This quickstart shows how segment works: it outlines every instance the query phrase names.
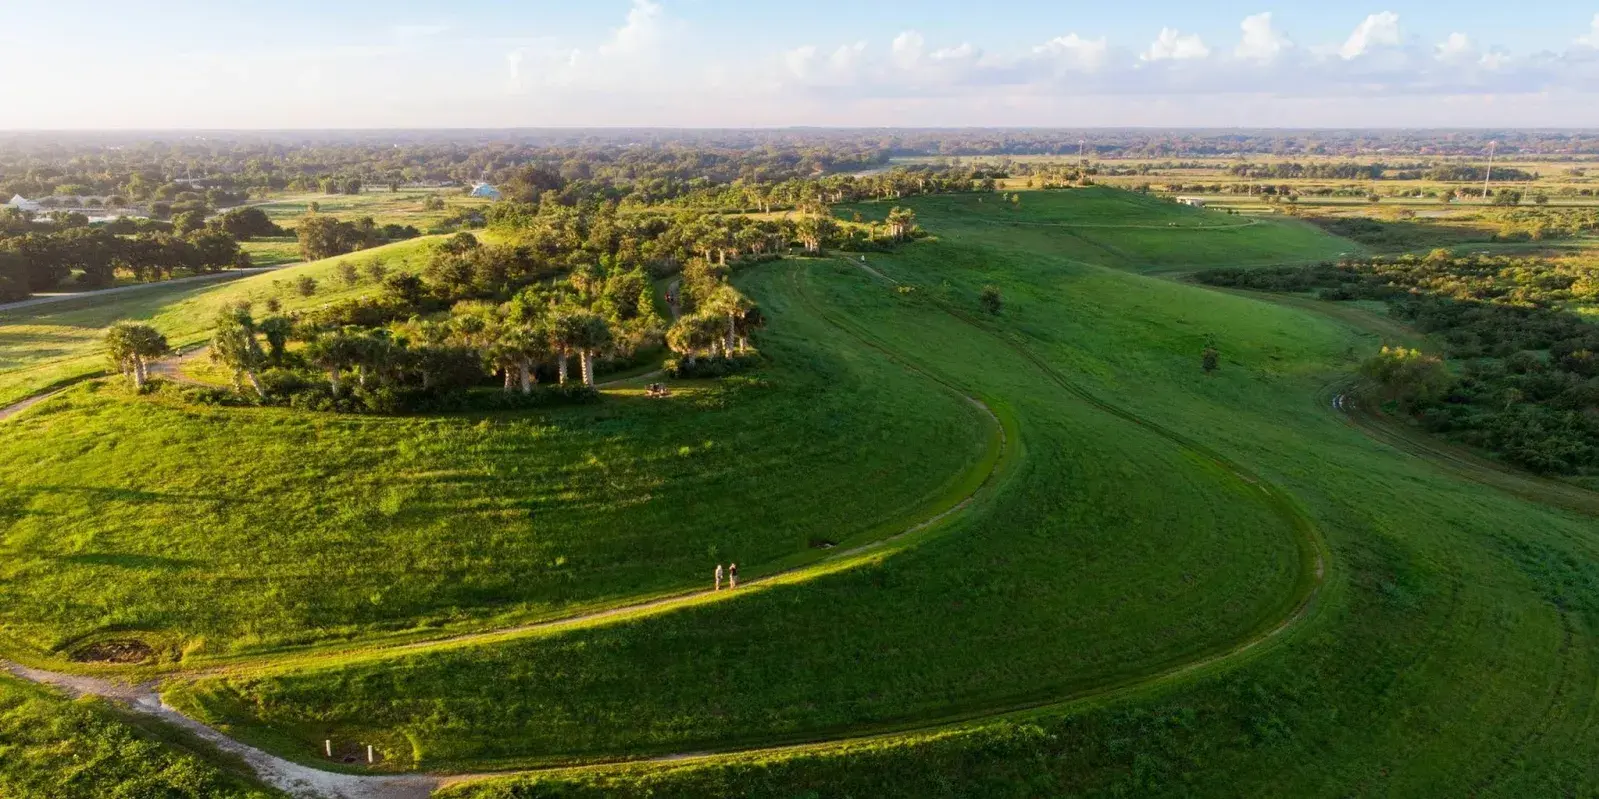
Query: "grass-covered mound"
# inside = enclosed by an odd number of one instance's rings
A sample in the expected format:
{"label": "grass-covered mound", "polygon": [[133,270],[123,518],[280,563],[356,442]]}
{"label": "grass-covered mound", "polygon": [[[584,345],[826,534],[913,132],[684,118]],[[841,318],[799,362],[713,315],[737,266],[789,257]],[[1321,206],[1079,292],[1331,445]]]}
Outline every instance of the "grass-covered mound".
{"label": "grass-covered mound", "polygon": [[0,621],[9,640],[33,649],[74,651],[83,640],[128,635],[150,638],[158,649],[216,654],[394,629],[553,614],[585,604],[708,585],[715,563],[738,562],[747,576],[857,537],[937,496],[984,453],[989,421],[966,402],[799,309],[773,307],[775,322],[762,341],[771,367],[721,384],[680,385],[668,399],[645,399],[637,389],[616,393],[600,405],[521,413],[384,418],[314,414],[291,409],[216,408],[134,397],[103,383],[76,389],[0,426],[0,530]]}
{"label": "grass-covered mound", "polygon": [[[0,406],[15,402],[59,383],[105,371],[104,338],[106,327],[119,320],[144,320],[157,327],[175,347],[196,344],[208,339],[217,311],[232,301],[251,301],[262,307],[270,299],[277,299],[286,311],[312,308],[377,292],[379,286],[371,280],[348,286],[339,277],[339,264],[382,263],[390,273],[419,272],[427,260],[430,245],[439,239],[426,237],[219,283],[159,285],[119,294],[86,297],[0,312]],[[304,276],[316,281],[315,294],[303,297],[294,284]]]}
{"label": "grass-covered mound", "polygon": [[1000,339],[913,295],[898,295],[855,268],[834,262],[767,266],[785,279],[764,285],[760,301],[790,308],[810,304],[864,339],[961,385],[976,386],[1019,420],[1021,458],[979,516],[949,534],[865,568],[671,615],[553,637],[269,678],[206,685],[196,701],[228,721],[265,721],[304,755],[328,731],[382,742],[390,762],[453,768],[822,738],[1052,700],[1122,682],[1224,650],[1279,623],[1313,580],[1310,533],[1258,486],[1175,440],[1083,401]]}
{"label": "grass-covered mound", "polygon": [[[938,237],[973,244],[989,244],[1138,271],[1172,271],[1207,265],[1244,266],[1312,262],[1359,250],[1358,244],[1331,236],[1307,223],[1289,219],[1268,219],[1225,214],[1181,205],[1158,197],[1105,188],[1013,193],[1014,203],[991,194],[961,194],[918,197],[906,204],[914,208],[920,226]],[[848,218],[859,212],[864,219],[884,220],[892,206],[884,202],[839,208],[837,213]]]}
{"label": "grass-covered mound", "polygon": [[[1103,256],[1110,269],[1087,260],[1077,230],[935,223],[940,197],[909,201],[938,242],[871,259],[868,265],[913,288],[899,291],[851,267],[813,267],[804,284],[820,307],[891,349],[956,377],[1013,414],[1020,432],[1014,477],[961,528],[871,569],[752,595],[705,613],[469,652],[505,667],[488,679],[465,656],[442,654],[204,686],[231,721],[269,721],[285,750],[311,756],[314,734],[331,729],[383,736],[400,760],[456,764],[455,758],[537,757],[535,746],[516,746],[525,729],[542,750],[640,752],[668,742],[778,740],[807,731],[828,737],[869,730],[887,717],[929,721],[967,700],[994,710],[1032,691],[1059,696],[1106,685],[1102,658],[1120,657],[1116,668],[1148,673],[1162,657],[1252,638],[1243,619],[1281,611],[1255,603],[1283,588],[1293,572],[1272,572],[1290,533],[1198,460],[1116,415],[1084,407],[1043,366],[1104,401],[1200,442],[1290,492],[1327,538],[1326,583],[1303,624],[1220,664],[976,735],[876,743],[843,751],[765,754],[727,762],[521,779],[459,787],[452,795],[525,796],[1063,795],[1580,794],[1599,780],[1590,688],[1599,662],[1599,548],[1592,519],[1520,501],[1372,441],[1333,414],[1321,389],[1346,376],[1378,339],[1317,314],[1132,274],[1141,264]],[[1227,266],[1227,254],[1195,249],[1157,267]],[[991,284],[1005,297],[999,317],[977,317],[977,295]],[[512,653],[561,668],[565,683],[518,668]],[[673,670],[650,685],[623,672],[660,663]],[[1219,370],[1207,375],[1199,367],[1207,339],[1221,351]],[[1295,261],[1296,251],[1265,251],[1257,263]],[[584,735],[550,744],[551,731],[578,726]],[[1341,244],[1317,237],[1307,260]],[[974,317],[978,328],[952,322],[946,309]]]}

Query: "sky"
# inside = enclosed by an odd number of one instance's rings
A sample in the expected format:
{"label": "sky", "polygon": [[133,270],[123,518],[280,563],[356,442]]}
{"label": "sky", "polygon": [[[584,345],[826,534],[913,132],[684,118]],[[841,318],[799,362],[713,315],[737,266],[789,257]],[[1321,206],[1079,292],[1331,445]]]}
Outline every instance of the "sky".
{"label": "sky", "polygon": [[453,3],[361,0],[246,3],[186,0],[0,0],[0,129],[305,129],[364,128],[928,126],[1381,127],[1599,127],[1599,1],[1452,2],[1140,2],[893,0],[563,0],[459,0]]}

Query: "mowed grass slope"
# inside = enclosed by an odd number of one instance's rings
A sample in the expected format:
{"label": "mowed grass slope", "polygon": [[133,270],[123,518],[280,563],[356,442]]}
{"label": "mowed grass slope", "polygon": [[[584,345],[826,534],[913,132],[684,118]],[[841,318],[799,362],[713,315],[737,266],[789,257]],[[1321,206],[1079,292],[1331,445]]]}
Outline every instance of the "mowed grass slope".
{"label": "mowed grass slope", "polygon": [[[1146,195],[1106,188],[1019,192],[1020,201],[1014,204],[986,194],[958,194],[916,198],[898,203],[916,209],[919,224],[940,237],[971,243],[1011,242],[1017,249],[1062,256],[1139,271],[1170,271],[1206,264],[1244,266],[1321,261],[1362,250],[1358,244],[1331,236],[1309,224],[1290,219],[1260,219],[1195,208]],[[843,218],[859,211],[865,219],[883,219],[891,204],[871,203],[836,210]]]}
{"label": "mowed grass slope", "polygon": [[[1141,276],[1133,261],[1086,262],[1075,232],[951,234],[936,224],[938,197],[910,202],[941,240],[870,258],[870,266],[916,288],[909,299],[852,267],[810,267],[801,284],[818,303],[886,346],[961,378],[1016,413],[1025,451],[1015,476],[968,526],[873,569],[763,593],[699,617],[670,618],[464,655],[436,655],[205,686],[211,711],[307,754],[317,731],[383,736],[396,761],[462,765],[453,758],[535,758],[563,726],[583,732],[553,749],[626,754],[673,742],[776,740],[847,719],[853,730],[869,730],[896,713],[933,720],[965,699],[996,709],[1034,688],[1071,695],[1073,679],[1094,675],[1097,654],[1118,653],[1122,669],[1148,665],[1186,636],[1236,636],[1217,600],[1246,601],[1268,593],[1280,528],[1247,523],[1250,504],[1219,476],[1205,486],[1203,464],[1181,464],[1113,416],[1091,416],[1027,374],[1028,353],[1096,396],[1217,449],[1292,492],[1328,539],[1327,583],[1305,623],[1229,664],[1144,688],[1110,703],[1091,702],[937,739],[917,736],[850,749],[519,778],[452,789],[451,796],[618,795],[626,796],[959,795],[1586,795],[1599,781],[1595,686],[1599,681],[1599,535],[1594,520],[1504,496],[1369,439],[1334,417],[1320,392],[1378,344],[1376,337],[1306,311]],[[982,284],[1001,286],[1007,306],[1000,318],[967,322]],[[550,664],[547,647],[574,656],[558,664],[565,683],[522,671],[513,654]],[[1221,371],[1208,377],[1198,370],[1204,335],[1213,333],[1224,355]],[[643,685],[623,670],[672,664],[670,684]],[[1190,573],[1205,581],[1190,594],[1160,581]],[[1228,263],[1215,256],[1157,263],[1163,269]],[[1109,611],[1079,602],[1119,591]],[[490,678],[471,667],[474,658],[502,665]]]}
{"label": "mowed grass slope", "polygon": [[192,656],[219,655],[379,633],[540,617],[629,597],[708,586],[715,563],[738,562],[746,575],[825,552],[824,546],[895,531],[876,528],[947,492],[986,451],[991,425],[978,409],[801,311],[772,307],[781,320],[762,339],[772,365],[755,376],[677,389],[670,400],[647,400],[633,390],[600,404],[540,413],[391,418],[181,405],[160,399],[134,398],[106,383],[76,388],[0,426],[0,630],[8,644],[36,653],[70,651],[89,636],[138,637]]}
{"label": "mowed grass slope", "polygon": [[[314,307],[375,291],[377,286],[365,278],[354,287],[344,285],[338,278],[337,263],[348,262],[357,265],[378,260],[392,272],[419,272],[426,261],[428,246],[439,238],[427,237],[236,279],[222,278],[226,282],[153,286],[121,294],[94,296],[0,312],[0,407],[72,380],[107,370],[103,352],[104,329],[116,321],[128,319],[150,322],[175,346],[198,344],[208,338],[216,311],[229,302],[244,300],[256,303],[260,313],[267,298],[277,298],[287,311]],[[305,275],[318,281],[317,293],[304,298],[295,290],[294,281]]]}
{"label": "mowed grass slope", "polygon": [[[657,618],[524,641],[261,678],[206,682],[187,704],[221,721],[269,727],[242,731],[309,757],[325,736],[381,742],[386,758],[399,765],[459,769],[809,740],[921,724],[965,714],[1050,701],[1131,680],[1227,649],[1274,626],[1289,613],[1312,581],[1312,540],[1255,485],[1171,439],[1083,402],[996,337],[960,323],[929,302],[894,294],[859,270],[837,262],[787,262],[761,268],[749,286],[764,303],[783,308],[813,306],[852,332],[960,385],[972,385],[1017,420],[1020,456],[1002,487],[951,533],[855,570]],[[914,453],[900,452],[900,480],[918,470]]]}
{"label": "mowed grass slope", "polygon": [[[336,216],[345,221],[353,221],[363,217],[372,217],[376,224],[414,225],[425,232],[431,227],[464,210],[486,210],[492,201],[465,195],[459,187],[434,189],[404,189],[398,192],[374,186],[356,195],[327,195],[311,193],[284,196],[255,204],[280,226],[292,227],[309,212],[312,203],[317,203],[317,213]],[[445,202],[445,208],[431,211],[423,207],[429,196],[437,196]]]}
{"label": "mowed grass slope", "polygon": [[0,675],[0,795],[11,797],[49,797],[53,799],[104,799],[108,797],[161,797],[165,799],[267,799],[284,795],[237,777],[242,764],[221,762],[213,751],[201,755],[180,748],[189,741],[158,737],[155,730],[130,726],[125,718],[100,702],[72,701],[38,687]]}

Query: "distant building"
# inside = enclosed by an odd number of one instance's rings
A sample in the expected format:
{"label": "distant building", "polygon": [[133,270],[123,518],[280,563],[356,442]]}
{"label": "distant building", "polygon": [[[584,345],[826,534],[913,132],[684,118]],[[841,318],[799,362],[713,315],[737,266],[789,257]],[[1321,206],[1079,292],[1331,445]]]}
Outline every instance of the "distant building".
{"label": "distant building", "polygon": [[1205,207],[1206,203],[1204,199],[1196,197],[1178,197],[1175,201],[1181,204],[1193,207],[1201,208]]}
{"label": "distant building", "polygon": [[484,183],[475,183],[469,196],[498,200],[502,197],[501,192],[490,184]]}
{"label": "distant building", "polygon": [[38,212],[42,210],[42,206],[40,203],[26,199],[20,195],[14,195],[6,205],[23,211]]}

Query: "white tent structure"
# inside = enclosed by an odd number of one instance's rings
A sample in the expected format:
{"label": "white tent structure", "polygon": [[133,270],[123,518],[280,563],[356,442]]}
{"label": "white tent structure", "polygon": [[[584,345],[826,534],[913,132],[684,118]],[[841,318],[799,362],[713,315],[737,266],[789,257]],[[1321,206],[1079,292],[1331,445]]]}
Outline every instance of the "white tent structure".
{"label": "white tent structure", "polygon": [[27,199],[19,195],[14,194],[10,201],[6,203],[7,207],[16,208],[23,211],[37,212],[43,209],[39,203]]}
{"label": "white tent structure", "polygon": [[490,184],[480,182],[474,185],[470,194],[474,197],[486,198],[493,200],[498,200],[502,197],[501,192]]}

